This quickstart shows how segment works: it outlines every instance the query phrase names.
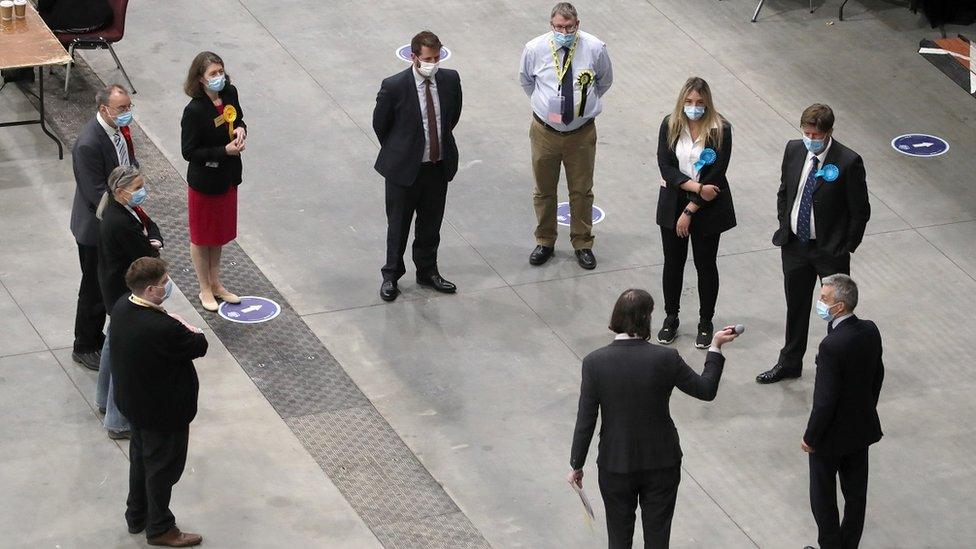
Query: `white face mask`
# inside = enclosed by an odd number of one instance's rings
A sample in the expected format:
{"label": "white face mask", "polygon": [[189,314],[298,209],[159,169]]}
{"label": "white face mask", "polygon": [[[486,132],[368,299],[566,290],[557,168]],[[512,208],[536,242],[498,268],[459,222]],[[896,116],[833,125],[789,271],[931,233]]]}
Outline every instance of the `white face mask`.
{"label": "white face mask", "polygon": [[420,61],[420,65],[417,70],[419,74],[426,78],[432,78],[437,71],[439,67],[439,63],[437,62],[431,63]]}

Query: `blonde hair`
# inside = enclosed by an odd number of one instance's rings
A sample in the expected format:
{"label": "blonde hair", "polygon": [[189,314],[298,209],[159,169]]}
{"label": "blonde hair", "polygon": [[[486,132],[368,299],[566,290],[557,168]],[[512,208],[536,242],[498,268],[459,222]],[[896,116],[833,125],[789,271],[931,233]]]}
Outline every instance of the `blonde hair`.
{"label": "blonde hair", "polygon": [[705,133],[706,144],[717,150],[721,147],[724,134],[724,117],[715,109],[710,89],[706,81],[699,77],[690,77],[683,86],[678,96],[674,110],[670,116],[668,124],[668,142],[670,150],[674,150],[677,142],[681,134],[688,125],[688,119],[684,112],[684,102],[689,93],[695,91],[700,94],[705,104],[705,113],[700,120]]}
{"label": "blonde hair", "polygon": [[112,199],[116,190],[126,188],[136,180],[143,176],[135,166],[117,166],[110,174],[107,181],[107,190],[103,194],[97,207],[95,215],[98,220],[102,220],[105,210]]}

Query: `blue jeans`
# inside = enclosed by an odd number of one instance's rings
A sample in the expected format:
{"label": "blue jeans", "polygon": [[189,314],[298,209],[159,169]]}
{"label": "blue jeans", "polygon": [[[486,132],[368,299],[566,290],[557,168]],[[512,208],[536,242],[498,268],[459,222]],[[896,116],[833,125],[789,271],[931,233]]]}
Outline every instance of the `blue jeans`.
{"label": "blue jeans", "polygon": [[111,328],[111,324],[109,324],[102,349],[96,388],[95,404],[100,408],[104,408],[106,412],[103,424],[106,429],[117,432],[130,430],[130,424],[118,409],[115,403],[109,358],[109,335]]}

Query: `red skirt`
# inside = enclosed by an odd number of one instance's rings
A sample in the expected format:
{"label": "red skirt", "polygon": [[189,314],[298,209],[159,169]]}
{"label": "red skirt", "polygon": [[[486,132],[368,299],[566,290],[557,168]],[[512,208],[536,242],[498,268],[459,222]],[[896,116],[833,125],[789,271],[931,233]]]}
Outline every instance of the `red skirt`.
{"label": "red skirt", "polygon": [[237,231],[237,186],[232,184],[227,192],[217,195],[205,194],[188,187],[188,211],[190,240],[192,244],[199,246],[222,246],[235,239]]}

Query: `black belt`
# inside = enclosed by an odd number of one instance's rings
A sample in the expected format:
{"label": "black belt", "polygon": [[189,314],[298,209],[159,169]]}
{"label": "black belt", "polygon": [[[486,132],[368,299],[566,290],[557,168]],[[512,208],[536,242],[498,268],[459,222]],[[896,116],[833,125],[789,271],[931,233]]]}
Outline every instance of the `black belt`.
{"label": "black belt", "polygon": [[571,135],[582,131],[586,129],[595,122],[593,118],[588,119],[583,125],[575,129],[566,131],[562,131],[555,128],[546,123],[543,119],[533,112],[533,118],[537,121],[546,129],[552,132],[562,135]]}

